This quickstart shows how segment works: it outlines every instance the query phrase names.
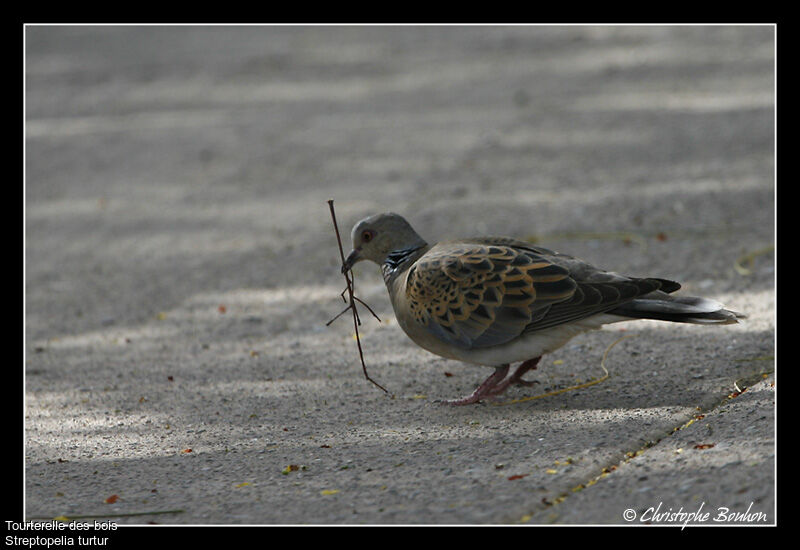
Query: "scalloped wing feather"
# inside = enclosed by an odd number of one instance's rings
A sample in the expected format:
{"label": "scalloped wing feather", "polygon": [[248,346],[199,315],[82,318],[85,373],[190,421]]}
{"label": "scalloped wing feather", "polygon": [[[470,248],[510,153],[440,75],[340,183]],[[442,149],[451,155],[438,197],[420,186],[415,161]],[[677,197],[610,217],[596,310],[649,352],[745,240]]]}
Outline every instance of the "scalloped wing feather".
{"label": "scalloped wing feather", "polygon": [[611,310],[638,297],[655,292],[672,292],[681,286],[671,281],[651,278],[630,278],[599,269],[573,257],[509,238],[477,238],[465,243],[443,243],[433,248],[411,267],[406,283],[406,297],[413,321],[445,343],[464,349],[481,348],[504,344],[526,334],[568,323]]}
{"label": "scalloped wing feather", "polygon": [[509,342],[524,332],[528,326],[544,318],[552,305],[572,298],[578,285],[571,277],[568,270],[531,251],[501,244],[469,244],[437,246],[420,259],[410,270],[406,284],[406,296],[413,320],[446,343],[465,349],[498,345]]}

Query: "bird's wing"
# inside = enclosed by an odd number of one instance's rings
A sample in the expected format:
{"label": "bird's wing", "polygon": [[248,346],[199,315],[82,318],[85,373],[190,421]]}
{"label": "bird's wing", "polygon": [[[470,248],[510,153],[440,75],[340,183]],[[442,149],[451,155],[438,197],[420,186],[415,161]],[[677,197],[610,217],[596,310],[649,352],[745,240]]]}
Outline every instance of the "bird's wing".
{"label": "bird's wing", "polygon": [[457,243],[444,243],[434,247],[410,268],[405,288],[408,317],[421,328],[436,336],[445,343],[463,349],[481,348],[504,344],[524,334],[566,323],[612,309],[620,304],[658,289],[665,282],[658,279],[633,279],[596,269],[577,259],[518,241],[502,238],[483,238]]}

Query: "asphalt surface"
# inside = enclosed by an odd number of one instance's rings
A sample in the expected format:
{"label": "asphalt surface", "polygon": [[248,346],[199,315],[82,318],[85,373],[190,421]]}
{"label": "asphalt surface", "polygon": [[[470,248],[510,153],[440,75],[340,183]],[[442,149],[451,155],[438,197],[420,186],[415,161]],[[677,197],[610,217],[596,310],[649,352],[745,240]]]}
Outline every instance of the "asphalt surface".
{"label": "asphalt surface", "polygon": [[[26,28],[25,297],[25,518],[101,516],[121,524],[622,524],[775,524],[775,490],[774,84],[775,32],[771,26],[659,27],[30,27]],[[360,263],[355,270],[357,293],[382,318],[379,324],[362,309],[362,342],[369,374],[389,390],[389,397],[363,379],[349,316],[325,326],[343,307],[339,255],[326,201],[333,198],[344,236],[359,218],[389,209],[405,216],[428,241],[483,233],[527,238],[621,273],[678,280],[686,293],[714,298],[750,316],[743,324],[718,327],[631,321],[578,337],[543,361],[534,375],[540,385],[508,391],[510,401],[601,379],[603,354],[609,377],[592,386],[511,404],[446,407],[436,401],[467,395],[490,371],[436,357],[414,346],[397,326],[377,267]]]}

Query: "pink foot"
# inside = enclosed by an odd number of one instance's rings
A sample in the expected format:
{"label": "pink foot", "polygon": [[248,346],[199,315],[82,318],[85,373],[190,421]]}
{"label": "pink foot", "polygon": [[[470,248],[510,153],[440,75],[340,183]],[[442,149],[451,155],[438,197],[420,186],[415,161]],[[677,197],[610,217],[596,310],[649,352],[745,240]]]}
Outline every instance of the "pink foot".
{"label": "pink foot", "polygon": [[484,399],[499,396],[509,388],[513,384],[528,386],[538,383],[537,381],[526,381],[521,378],[525,373],[536,368],[541,356],[527,361],[519,365],[512,375],[504,380],[509,369],[509,365],[503,365],[496,368],[495,372],[491,375],[470,395],[460,399],[445,401],[442,403],[455,406],[472,404],[476,403]]}
{"label": "pink foot", "polygon": [[491,375],[470,395],[460,399],[452,400],[447,400],[442,403],[454,406],[472,404],[478,402],[487,397],[493,395],[492,391],[505,377],[509,369],[509,365],[505,364],[496,368],[495,372]]}

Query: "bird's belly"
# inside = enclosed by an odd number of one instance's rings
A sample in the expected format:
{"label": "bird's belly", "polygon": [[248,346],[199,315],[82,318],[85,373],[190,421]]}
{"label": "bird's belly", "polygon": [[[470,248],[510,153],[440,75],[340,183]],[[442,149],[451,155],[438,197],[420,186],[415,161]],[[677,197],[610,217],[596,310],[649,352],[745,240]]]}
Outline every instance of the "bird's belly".
{"label": "bird's belly", "polygon": [[600,314],[578,321],[538,331],[522,336],[502,345],[480,348],[461,349],[445,343],[434,336],[421,338],[419,334],[414,334],[401,325],[404,330],[413,341],[425,349],[435,354],[448,358],[481,365],[494,366],[522,361],[538,357],[556,350],[564,345],[575,336],[586,331],[598,329],[604,324],[625,320],[622,317],[604,314]]}

